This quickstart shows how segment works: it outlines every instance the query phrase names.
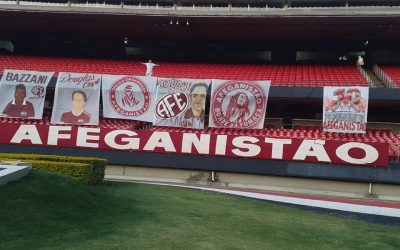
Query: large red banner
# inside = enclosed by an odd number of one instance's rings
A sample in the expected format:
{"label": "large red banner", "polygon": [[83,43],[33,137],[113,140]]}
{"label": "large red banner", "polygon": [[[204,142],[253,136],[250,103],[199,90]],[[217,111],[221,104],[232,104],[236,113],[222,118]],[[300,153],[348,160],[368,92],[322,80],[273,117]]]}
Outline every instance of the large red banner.
{"label": "large red banner", "polygon": [[150,152],[234,157],[313,162],[356,165],[377,166],[383,167],[388,165],[388,143],[369,143],[291,138],[274,138],[259,136],[226,135],[222,134],[188,133],[157,131],[132,130],[62,125],[0,123],[0,144],[15,144],[64,147],[71,148],[85,148],[109,150],[137,151]]}

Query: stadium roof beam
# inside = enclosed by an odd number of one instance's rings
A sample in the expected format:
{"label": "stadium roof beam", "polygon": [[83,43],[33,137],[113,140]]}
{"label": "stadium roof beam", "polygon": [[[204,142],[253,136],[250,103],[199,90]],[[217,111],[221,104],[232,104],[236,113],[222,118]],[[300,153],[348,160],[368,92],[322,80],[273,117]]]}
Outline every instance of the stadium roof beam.
{"label": "stadium roof beam", "polygon": [[[323,40],[342,39],[358,41],[370,40],[374,45],[379,40],[381,44],[392,42],[399,44],[400,36],[400,7],[364,8],[290,8],[286,9],[276,8],[248,11],[247,7],[239,11],[230,11],[226,8],[195,10],[190,8],[183,10],[132,9],[122,8],[121,6],[92,8],[84,7],[50,6],[0,5],[0,22],[8,25],[0,25],[0,37],[7,41],[11,37],[34,36],[57,35],[83,37],[89,36],[106,38],[119,37],[119,43],[124,36],[133,37],[137,39],[156,39],[189,40],[197,39],[234,40],[259,40],[263,41],[283,39],[298,40]],[[170,25],[170,20],[179,21],[179,25]],[[233,9],[236,4],[231,4]],[[186,25],[187,20],[191,25]]]}

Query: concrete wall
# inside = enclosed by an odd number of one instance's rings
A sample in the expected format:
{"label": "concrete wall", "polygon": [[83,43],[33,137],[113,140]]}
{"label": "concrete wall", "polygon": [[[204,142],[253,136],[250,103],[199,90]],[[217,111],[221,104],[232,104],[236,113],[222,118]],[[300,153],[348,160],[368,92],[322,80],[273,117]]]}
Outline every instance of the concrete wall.
{"label": "concrete wall", "polygon": [[350,182],[304,178],[272,176],[221,172],[214,172],[215,181],[211,180],[212,176],[211,171],[182,170],[178,169],[158,168],[151,168],[135,166],[113,165],[108,165],[106,171],[106,178],[131,181],[153,181],[170,183],[191,184],[195,184],[241,188],[282,192],[290,192],[314,195],[319,195],[336,196],[354,198],[377,198],[385,200],[395,200],[400,201],[400,185],[376,184],[372,184],[372,193],[369,194],[370,183]]}

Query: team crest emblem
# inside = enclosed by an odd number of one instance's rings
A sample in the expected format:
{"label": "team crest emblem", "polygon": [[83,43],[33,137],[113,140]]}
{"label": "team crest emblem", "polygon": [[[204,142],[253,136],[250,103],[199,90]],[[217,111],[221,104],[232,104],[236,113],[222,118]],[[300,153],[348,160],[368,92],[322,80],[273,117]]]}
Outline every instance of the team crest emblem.
{"label": "team crest emblem", "polygon": [[112,84],[110,91],[110,102],[114,110],[118,113],[123,116],[129,117],[133,117],[142,115],[148,110],[150,106],[151,98],[149,91],[145,83],[141,80],[135,77],[126,76],[120,79]]}
{"label": "team crest emblem", "polygon": [[188,105],[189,97],[184,93],[172,93],[165,95],[157,101],[155,113],[158,118],[163,119],[168,119],[173,118],[182,114],[186,109]]}
{"label": "team crest emblem", "polygon": [[137,100],[132,89],[132,85],[126,85],[124,89],[124,96],[122,98],[122,103],[125,108],[125,106],[132,107],[136,105],[139,104],[139,100]]}

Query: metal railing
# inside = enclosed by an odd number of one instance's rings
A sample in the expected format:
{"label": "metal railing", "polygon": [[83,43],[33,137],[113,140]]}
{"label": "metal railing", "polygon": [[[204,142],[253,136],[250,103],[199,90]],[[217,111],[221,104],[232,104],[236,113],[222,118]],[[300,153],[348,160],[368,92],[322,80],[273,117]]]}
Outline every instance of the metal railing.
{"label": "metal railing", "polygon": [[368,74],[364,69],[362,66],[357,65],[357,68],[359,71],[361,73],[368,83],[368,85],[372,87],[375,87],[378,86],[374,83],[373,82],[371,78]]}
{"label": "metal railing", "polygon": [[372,69],[375,74],[376,75],[381,79],[385,86],[389,88],[393,88],[397,87],[397,86],[394,80],[391,79],[388,74],[385,73],[379,66],[375,64]]}

